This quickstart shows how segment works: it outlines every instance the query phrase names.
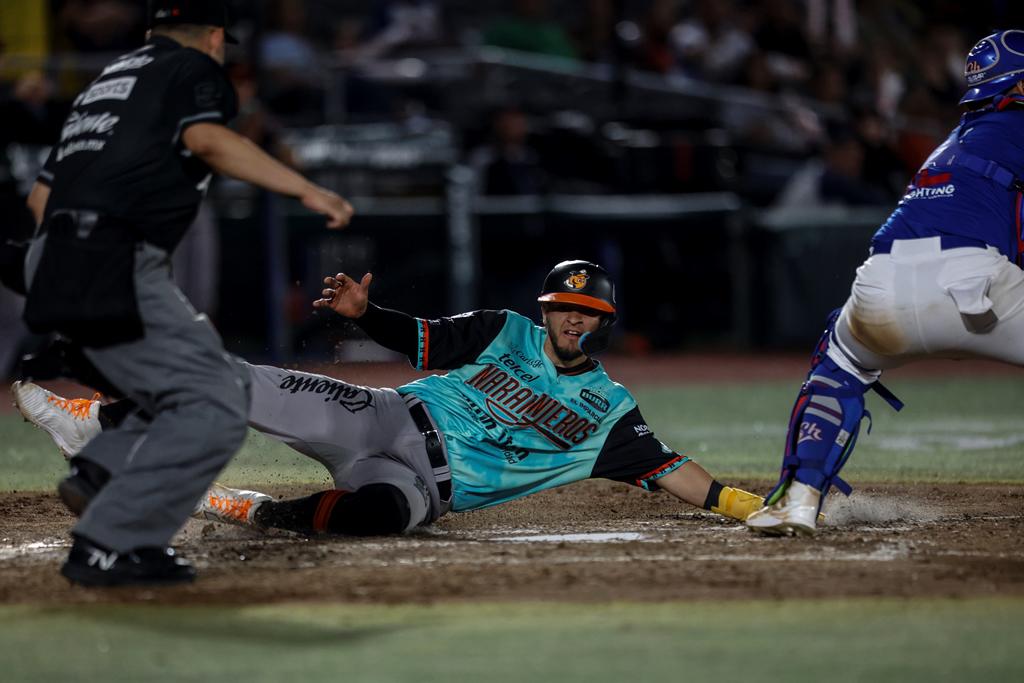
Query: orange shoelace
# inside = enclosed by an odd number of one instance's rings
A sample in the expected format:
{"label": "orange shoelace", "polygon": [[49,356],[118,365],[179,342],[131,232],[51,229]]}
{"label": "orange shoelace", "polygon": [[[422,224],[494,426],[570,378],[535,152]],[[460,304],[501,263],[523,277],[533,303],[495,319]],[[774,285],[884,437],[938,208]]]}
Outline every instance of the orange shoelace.
{"label": "orange shoelace", "polygon": [[248,514],[253,505],[253,501],[248,499],[240,500],[213,495],[209,495],[209,502],[210,506],[225,516],[244,522],[248,521]]}
{"label": "orange shoelace", "polygon": [[47,398],[48,402],[57,408],[67,413],[72,417],[79,420],[87,420],[90,416],[90,411],[92,404],[98,401],[102,394],[96,393],[92,399],[67,399],[54,395]]}

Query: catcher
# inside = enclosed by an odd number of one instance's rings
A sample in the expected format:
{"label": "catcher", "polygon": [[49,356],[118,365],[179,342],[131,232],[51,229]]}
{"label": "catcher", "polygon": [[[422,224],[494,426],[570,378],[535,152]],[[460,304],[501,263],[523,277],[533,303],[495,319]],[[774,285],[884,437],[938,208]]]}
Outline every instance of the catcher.
{"label": "catcher", "polygon": [[898,410],[903,405],[878,382],[882,372],[924,357],[951,358],[982,357],[1024,367],[1024,167],[1021,132],[1024,128],[1024,30],[1006,30],[982,38],[967,55],[964,73],[969,87],[959,103],[969,109],[946,139],[927,159],[893,213],[872,238],[871,256],[858,270],[847,304],[833,314],[813,356],[811,370],[792,410],[779,483],[768,497],[768,505],[747,519],[748,528],[769,535],[813,534],[816,530],[816,516],[832,485],[848,495],[851,488],[838,476],[854,448],[865,409],[864,394],[871,388]]}
{"label": "catcher", "polygon": [[[196,507],[196,517],[311,534],[375,535],[401,533],[430,523],[448,512],[478,509],[591,477],[612,479],[652,490],[662,489],[686,502],[741,521],[764,503],[760,497],[718,483],[696,463],[655,439],[629,390],[611,380],[592,355],[604,349],[617,316],[613,282],[603,267],[584,261],[567,261],[556,265],[545,280],[540,298],[544,327],[512,311],[483,310],[435,320],[420,319],[369,303],[370,273],[357,282],[343,274],[326,278],[322,297],[313,304],[354,320],[372,339],[407,356],[418,370],[450,370],[447,374],[428,376],[395,389],[354,386],[329,377],[266,366],[246,365],[253,389],[248,424],[325,465],[336,488],[296,500],[275,501],[265,494],[214,485]],[[17,406],[28,420],[47,431],[71,459],[83,495],[63,501],[80,515],[111,473],[76,454],[96,433],[115,424],[149,419],[143,410],[126,400],[100,406],[98,401],[64,399],[30,383],[16,383],[13,388]]]}

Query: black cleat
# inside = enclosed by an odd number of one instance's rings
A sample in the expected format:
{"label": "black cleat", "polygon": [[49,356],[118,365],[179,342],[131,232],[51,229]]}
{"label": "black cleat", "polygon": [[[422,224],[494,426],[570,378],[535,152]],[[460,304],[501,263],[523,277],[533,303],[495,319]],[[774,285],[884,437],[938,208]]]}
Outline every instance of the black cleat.
{"label": "black cleat", "polygon": [[123,553],[107,550],[82,537],[76,536],[67,560],[61,568],[60,573],[73,583],[88,587],[157,586],[193,582],[197,573],[191,563],[177,556],[173,548],[139,548]]}
{"label": "black cleat", "polygon": [[103,467],[77,457],[71,460],[71,474],[59,483],[57,488],[59,496],[69,511],[77,516],[81,516],[91,501],[105,484],[110,480],[110,475]]}

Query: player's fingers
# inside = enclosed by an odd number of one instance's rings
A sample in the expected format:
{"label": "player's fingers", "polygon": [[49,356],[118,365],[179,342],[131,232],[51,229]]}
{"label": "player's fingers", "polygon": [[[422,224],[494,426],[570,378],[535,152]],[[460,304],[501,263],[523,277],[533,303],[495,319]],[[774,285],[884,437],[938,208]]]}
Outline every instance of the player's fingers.
{"label": "player's fingers", "polygon": [[372,273],[368,272],[364,276],[361,281],[360,284],[361,289],[365,292],[367,291],[371,283],[373,278]]}
{"label": "player's fingers", "polygon": [[332,289],[323,289],[322,294],[323,298],[327,300],[332,300],[335,295],[336,290]]}

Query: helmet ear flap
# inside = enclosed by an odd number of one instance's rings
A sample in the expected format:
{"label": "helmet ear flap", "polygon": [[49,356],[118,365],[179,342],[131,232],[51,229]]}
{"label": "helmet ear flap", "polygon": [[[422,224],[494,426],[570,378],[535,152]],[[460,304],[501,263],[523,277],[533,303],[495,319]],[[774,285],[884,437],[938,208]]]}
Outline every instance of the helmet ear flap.
{"label": "helmet ear flap", "polygon": [[616,314],[609,314],[602,317],[602,320],[597,330],[593,332],[588,332],[581,336],[579,343],[580,350],[586,355],[589,356],[606,351],[609,345],[613,326],[617,320]]}

